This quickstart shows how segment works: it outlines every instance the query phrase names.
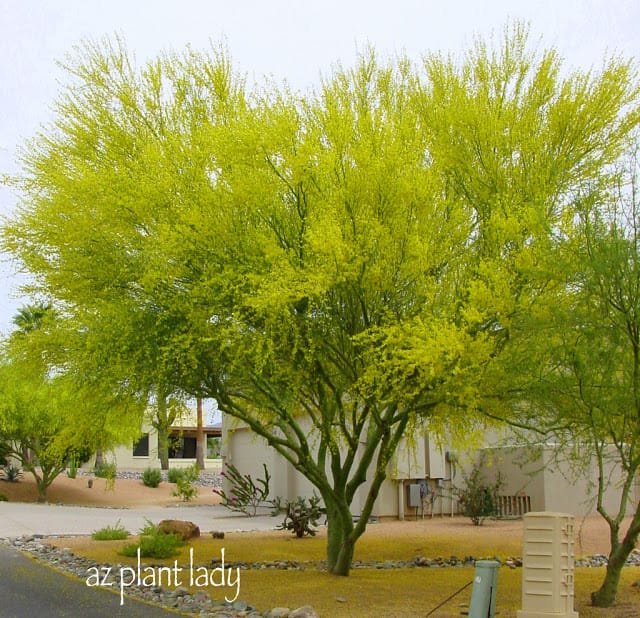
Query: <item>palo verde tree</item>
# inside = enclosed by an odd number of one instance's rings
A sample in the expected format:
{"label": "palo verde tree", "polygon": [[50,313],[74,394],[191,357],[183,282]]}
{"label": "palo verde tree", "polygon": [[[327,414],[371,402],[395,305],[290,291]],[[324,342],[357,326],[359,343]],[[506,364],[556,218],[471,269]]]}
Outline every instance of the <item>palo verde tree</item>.
{"label": "palo verde tree", "polygon": [[203,112],[191,108],[186,98],[193,84],[188,71],[177,71],[184,59],[168,56],[151,61],[138,72],[132,64],[122,41],[83,45],[64,65],[71,82],[56,102],[57,118],[23,151],[24,176],[16,182],[26,196],[17,218],[5,225],[5,243],[34,277],[26,292],[50,298],[60,315],[55,336],[68,352],[62,363],[77,375],[111,385],[113,389],[149,401],[150,422],[158,432],[159,456],[163,468],[168,468],[168,432],[183,408],[184,393],[178,380],[183,359],[178,358],[172,341],[184,330],[177,321],[182,317],[169,309],[157,284],[160,274],[148,271],[151,263],[165,275],[171,272],[171,264],[152,260],[167,228],[171,229],[200,181],[196,139]]}
{"label": "palo verde tree", "polygon": [[[196,355],[209,392],[224,412],[244,422],[312,482],[322,496],[328,515],[328,561],[330,572],[347,575],[356,541],[363,532],[398,440],[424,418],[436,429],[443,419],[461,429],[484,399],[478,383],[509,341],[513,321],[539,301],[545,286],[536,275],[537,262],[554,248],[553,232],[566,215],[574,190],[597,176],[618,154],[633,122],[636,92],[628,65],[612,63],[600,74],[559,77],[559,61],[552,51],[539,58],[526,50],[526,33],[518,27],[495,52],[480,43],[460,65],[436,56],[427,59],[423,75],[405,61],[381,65],[373,54],[364,56],[353,69],[336,69],[317,93],[299,100],[285,92],[259,97],[232,123],[212,127],[210,139],[212,163],[210,197],[201,201],[178,232],[183,244],[171,263],[197,265],[176,278],[175,300],[189,307],[200,335]],[[359,488],[364,495],[355,524],[350,507]]]}
{"label": "palo verde tree", "polygon": [[38,491],[38,501],[45,501],[48,487],[73,459],[86,459],[99,447],[109,448],[139,432],[139,424],[131,424],[136,409],[132,401],[94,383],[80,383],[72,374],[63,372],[60,366],[52,370],[57,353],[52,347],[49,334],[58,318],[48,305],[35,304],[21,308],[13,321],[19,328],[3,341],[0,353],[0,430],[7,453],[17,459],[24,470],[33,475]]}
{"label": "palo verde tree", "polygon": [[[532,316],[527,325],[529,331],[544,334],[528,346],[529,356],[520,364],[536,377],[535,382],[521,378],[513,381],[523,388],[517,392],[529,403],[526,417],[534,414],[536,430],[548,432],[585,470],[593,470],[592,461],[596,462],[594,478],[596,509],[608,524],[610,547],[605,577],[599,589],[591,595],[594,606],[609,607],[615,603],[622,567],[640,537],[640,503],[634,492],[640,468],[640,218],[638,139],[617,165],[607,171],[616,183],[604,182],[583,188],[575,202],[574,217],[567,220],[561,245],[556,253],[553,268],[548,269],[548,310]],[[526,418],[523,427],[531,427],[531,418]]]}
{"label": "palo verde tree", "polygon": [[[130,66],[122,49],[90,49],[72,72],[78,82],[62,100],[55,129],[41,135],[25,150],[23,188],[26,197],[17,218],[4,226],[4,245],[32,274],[44,293],[61,304],[86,343],[77,347],[98,370],[108,365],[121,386],[158,383],[156,369],[167,387],[217,399],[220,410],[245,423],[316,486],[327,510],[329,571],[348,575],[356,542],[361,537],[399,440],[419,422],[436,429],[446,422],[463,432],[482,401],[481,379],[508,342],[512,319],[529,307],[539,288],[531,274],[573,192],[615,157],[629,126],[623,109],[634,101],[626,65],[613,63],[601,73],[560,78],[558,58],[552,52],[539,56],[526,50],[526,32],[516,27],[495,52],[479,43],[461,63],[431,55],[420,70],[406,59],[381,63],[373,51],[362,56],[353,68],[336,68],[316,91],[301,97],[271,85],[250,94],[232,73],[225,55],[165,57],[123,81],[120,74]],[[362,496],[356,524],[351,511],[357,492]]]}

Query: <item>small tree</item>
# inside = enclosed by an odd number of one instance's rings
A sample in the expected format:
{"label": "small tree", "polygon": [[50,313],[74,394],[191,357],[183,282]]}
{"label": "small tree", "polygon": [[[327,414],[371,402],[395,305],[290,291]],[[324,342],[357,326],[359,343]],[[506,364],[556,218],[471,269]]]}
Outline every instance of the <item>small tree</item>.
{"label": "small tree", "polygon": [[33,475],[37,486],[39,502],[45,502],[47,489],[53,481],[66,467],[70,457],[84,439],[75,434],[72,418],[69,413],[73,408],[72,397],[61,379],[44,380],[27,372],[21,372],[17,364],[5,364],[0,367],[0,425],[5,436],[8,453],[19,461],[24,471]]}
{"label": "small tree", "polygon": [[[518,411],[516,422],[538,441],[541,432],[562,450],[562,457],[591,472],[595,460],[596,473],[590,479],[595,487],[597,511],[609,526],[610,547],[605,576],[599,589],[591,594],[594,606],[609,607],[615,603],[622,568],[640,538],[640,503],[633,502],[633,489],[640,472],[640,277],[640,137],[636,136],[625,155],[598,180],[582,187],[559,234],[559,240],[544,265],[544,308],[512,327],[510,351],[502,358],[505,371],[500,380],[510,388],[512,408]],[[614,491],[619,492],[616,504],[606,494]],[[624,521],[628,515],[631,520],[626,531]]]}
{"label": "small tree", "polygon": [[195,498],[198,494],[198,488],[192,485],[199,479],[200,469],[197,463],[195,463],[183,470],[176,480],[176,488],[173,490],[172,495],[179,497],[184,501],[188,502]]}

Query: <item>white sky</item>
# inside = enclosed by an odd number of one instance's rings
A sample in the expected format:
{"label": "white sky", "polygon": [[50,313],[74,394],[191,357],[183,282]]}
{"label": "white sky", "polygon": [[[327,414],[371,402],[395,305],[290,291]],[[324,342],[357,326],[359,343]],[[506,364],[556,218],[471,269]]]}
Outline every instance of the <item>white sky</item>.
{"label": "white sky", "polygon": [[[55,65],[80,41],[119,33],[140,62],[164,49],[203,48],[224,39],[238,70],[259,81],[264,74],[286,80],[297,90],[316,83],[320,74],[327,72],[335,61],[349,66],[359,49],[370,43],[382,54],[404,52],[417,60],[423,53],[434,51],[462,51],[470,46],[476,33],[487,38],[492,32],[500,34],[508,20],[521,19],[530,23],[532,40],[541,39],[542,47],[555,47],[570,67],[599,67],[607,53],[640,58],[640,2],[634,0],[240,0],[7,0],[0,0],[0,174],[16,172],[16,149],[50,119],[50,105],[65,77]],[[18,279],[9,263],[0,264],[0,332],[6,332],[20,302],[16,288]],[[18,198],[7,189],[0,186],[0,214],[9,215]]]}

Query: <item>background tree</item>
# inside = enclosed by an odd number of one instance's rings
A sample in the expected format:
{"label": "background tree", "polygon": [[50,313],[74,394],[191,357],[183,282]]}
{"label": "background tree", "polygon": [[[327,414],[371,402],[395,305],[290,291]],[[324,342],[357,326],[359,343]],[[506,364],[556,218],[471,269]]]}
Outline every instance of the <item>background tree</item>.
{"label": "background tree", "polygon": [[[57,342],[67,341],[64,363],[74,371],[150,402],[151,423],[158,432],[161,467],[168,468],[168,432],[183,408],[178,403],[185,399],[178,380],[189,368],[189,361],[179,357],[173,343],[184,331],[176,321],[182,317],[167,309],[166,297],[172,290],[155,287],[160,278],[171,274],[171,263],[154,260],[166,228],[171,228],[193,194],[194,176],[203,172],[195,146],[203,112],[188,105],[188,92],[198,88],[189,72],[190,54],[158,58],[137,72],[121,40],[83,45],[65,66],[72,81],[57,102],[57,121],[24,152],[24,166],[29,172],[22,186],[29,196],[19,220],[7,225],[5,239],[21,256],[25,268],[35,276],[27,292],[50,297],[63,319],[57,323]],[[197,80],[210,79],[214,88],[216,76],[201,71]],[[150,265],[161,270],[161,274],[148,271]],[[222,74],[229,68],[223,64],[218,71]]]}
{"label": "background tree", "polygon": [[56,351],[52,350],[49,336],[57,317],[48,304],[36,304],[21,308],[13,323],[21,327],[2,343],[0,362],[0,433],[3,437],[4,453],[17,459],[24,470],[33,475],[38,491],[38,501],[45,502],[47,489],[73,458],[88,459],[97,447],[109,448],[139,432],[139,422],[135,422],[137,408],[130,399],[119,397],[115,392],[104,389],[94,381],[83,383],[78,381],[73,374],[51,370],[52,360],[57,357]]}
{"label": "background tree", "polygon": [[[615,603],[621,570],[640,536],[640,503],[632,497],[640,465],[640,222],[638,136],[622,160],[624,166],[609,170],[618,185],[605,182],[585,187],[575,201],[575,217],[567,219],[561,247],[555,255],[554,268],[549,268],[548,311],[532,315],[525,325],[528,331],[544,334],[526,347],[528,358],[513,364],[521,375],[511,380],[518,397],[527,401],[522,425],[550,435],[576,463],[589,470],[594,457],[597,463],[596,509],[609,525],[610,548],[606,573],[601,587],[591,595],[594,606],[609,607]],[[607,506],[605,494],[613,485],[620,491],[616,507]],[[524,366],[536,380],[525,379]],[[631,514],[629,525],[625,528],[625,517]]]}

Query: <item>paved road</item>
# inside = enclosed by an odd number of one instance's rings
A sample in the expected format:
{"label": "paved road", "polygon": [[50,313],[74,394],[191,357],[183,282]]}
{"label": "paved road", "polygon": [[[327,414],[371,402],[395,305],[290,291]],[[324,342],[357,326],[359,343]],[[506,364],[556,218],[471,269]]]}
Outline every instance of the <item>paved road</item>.
{"label": "paved road", "polygon": [[34,561],[14,550],[0,545],[0,615],[4,618],[31,618],[35,617],[58,618],[77,618],[81,616],[96,618],[175,618],[175,613],[145,604],[129,597],[125,598],[124,605],[120,606],[120,596],[102,589],[87,587],[84,582],[72,579]]}
{"label": "paved road", "polygon": [[281,522],[281,518],[273,518],[268,515],[249,518],[241,514],[235,514],[220,506],[187,506],[153,507],[120,509],[89,507],[79,507],[34,503],[0,502],[0,537],[10,538],[30,534],[55,535],[86,535],[106,526],[113,526],[119,521],[129,532],[136,533],[146,524],[146,518],[157,524],[161,519],[182,519],[191,521],[200,527],[201,532],[205,534],[212,529],[227,532],[239,530],[266,530],[273,529]]}

